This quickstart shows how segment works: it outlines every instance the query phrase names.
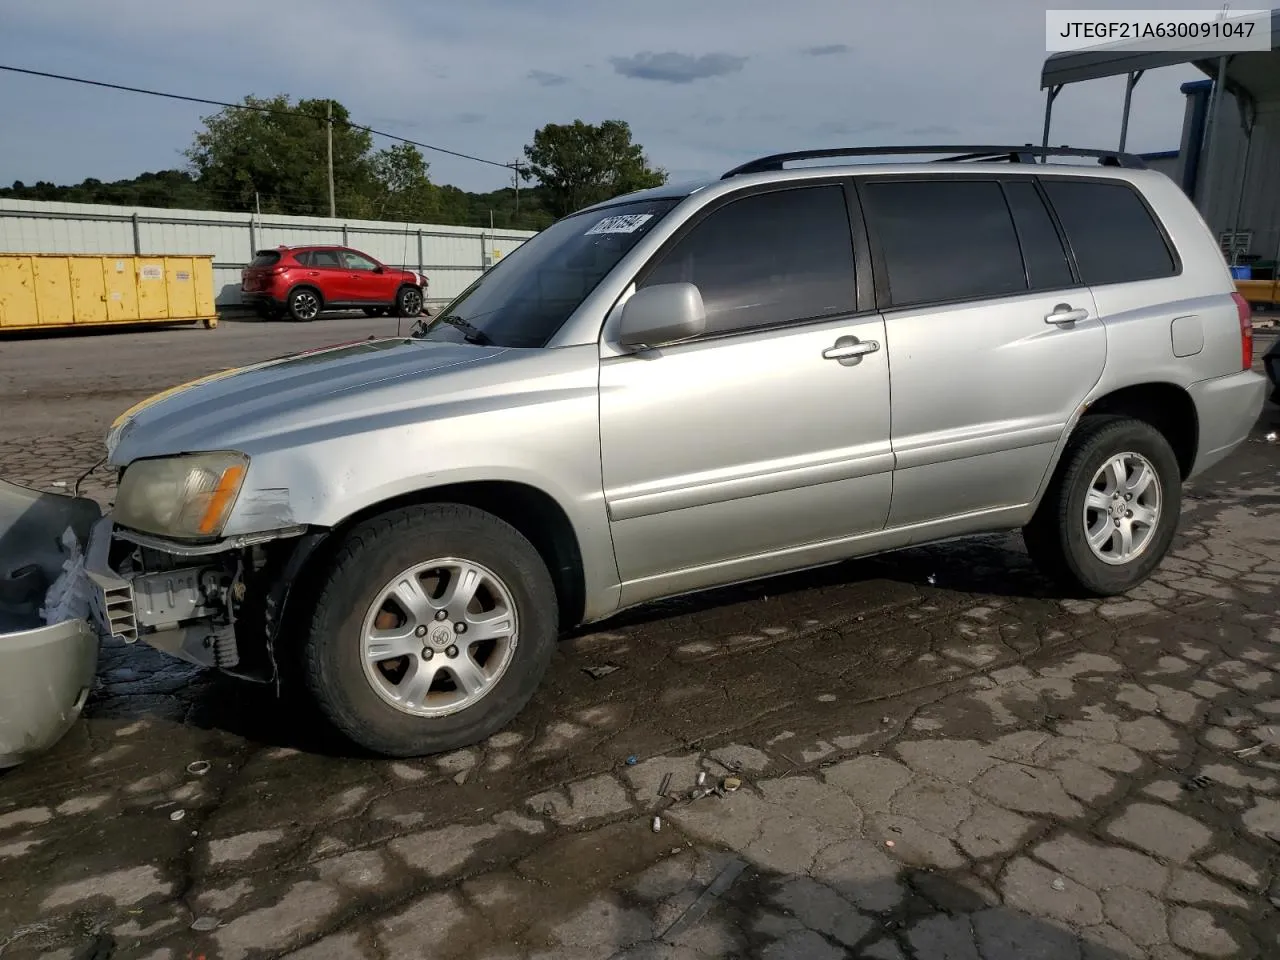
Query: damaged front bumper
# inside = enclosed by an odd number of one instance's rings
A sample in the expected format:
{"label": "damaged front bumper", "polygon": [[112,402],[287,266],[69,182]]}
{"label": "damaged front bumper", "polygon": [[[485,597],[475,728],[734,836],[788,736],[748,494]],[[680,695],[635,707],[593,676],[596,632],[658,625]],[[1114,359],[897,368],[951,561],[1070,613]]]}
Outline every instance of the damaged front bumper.
{"label": "damaged front bumper", "polygon": [[[0,769],[18,765],[54,746],[75,724],[90,693],[96,671],[99,637],[82,604],[83,590],[77,591],[75,581],[84,575],[78,551],[101,512],[97,504],[90,499],[38,492],[0,479]],[[45,615],[46,605],[54,607],[50,616]]]}
{"label": "damaged front bumper", "polygon": [[103,635],[128,644],[141,642],[197,666],[213,668],[257,682],[276,679],[273,647],[288,590],[304,557],[318,537],[299,527],[205,544],[185,544],[153,537],[115,526],[109,514],[96,522],[89,538],[85,568],[94,588],[92,593],[95,618]]}
{"label": "damaged front bumper", "polygon": [[270,682],[278,677],[273,649],[291,587],[326,532],[299,527],[225,539],[216,543],[186,544],[152,538],[118,527],[92,499],[35,491],[0,479],[0,768],[15,766],[55,745],[76,722],[93,687],[100,641],[109,638],[129,645],[139,641],[192,664],[218,669],[247,679]]}

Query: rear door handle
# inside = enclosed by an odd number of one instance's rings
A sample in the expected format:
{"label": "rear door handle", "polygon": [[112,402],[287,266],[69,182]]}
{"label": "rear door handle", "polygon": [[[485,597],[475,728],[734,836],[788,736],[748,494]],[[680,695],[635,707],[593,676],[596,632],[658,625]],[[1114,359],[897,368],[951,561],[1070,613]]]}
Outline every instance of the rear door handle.
{"label": "rear door handle", "polygon": [[879,351],[879,343],[875,341],[862,341],[852,336],[844,336],[837,339],[834,345],[825,349],[822,354],[823,358],[837,360],[843,365],[852,365],[860,363],[862,356]]}
{"label": "rear door handle", "polygon": [[1053,311],[1044,318],[1046,323],[1057,325],[1070,324],[1087,320],[1090,313],[1084,308],[1072,308],[1069,304],[1061,303],[1056,305]]}

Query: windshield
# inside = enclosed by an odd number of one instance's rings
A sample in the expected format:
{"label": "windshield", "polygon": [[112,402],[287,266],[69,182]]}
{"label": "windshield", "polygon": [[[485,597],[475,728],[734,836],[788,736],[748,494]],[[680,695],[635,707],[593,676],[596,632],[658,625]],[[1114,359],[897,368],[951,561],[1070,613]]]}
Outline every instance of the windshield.
{"label": "windshield", "polygon": [[658,199],[621,204],[568,216],[534,236],[480,277],[436,317],[413,335],[421,338],[509,347],[543,347],[613,268],[680,200]]}

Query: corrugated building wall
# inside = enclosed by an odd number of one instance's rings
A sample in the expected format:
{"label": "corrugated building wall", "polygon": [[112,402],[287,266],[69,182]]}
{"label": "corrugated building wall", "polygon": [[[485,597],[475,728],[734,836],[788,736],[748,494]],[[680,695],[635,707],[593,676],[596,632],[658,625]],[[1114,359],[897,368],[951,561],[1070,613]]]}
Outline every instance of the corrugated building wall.
{"label": "corrugated building wall", "polygon": [[533,232],[434,225],[234,213],[0,199],[0,252],[178,255],[205,254],[213,255],[215,293],[220,309],[239,303],[240,273],[257,250],[282,245],[333,244],[350,246],[386,264],[425,273],[430,279],[429,298],[435,302],[450,301],[483,271],[532,236]]}
{"label": "corrugated building wall", "polygon": [[1203,138],[1213,82],[1207,79],[1184,84],[1181,89],[1187,97],[1182,143],[1175,177],[1192,196],[1205,219],[1218,237],[1231,232],[1236,226],[1244,252],[1268,261],[1280,257],[1280,101],[1260,101],[1245,169],[1247,140],[1238,103],[1233,95],[1222,96],[1218,121],[1199,155],[1193,148],[1196,138]]}

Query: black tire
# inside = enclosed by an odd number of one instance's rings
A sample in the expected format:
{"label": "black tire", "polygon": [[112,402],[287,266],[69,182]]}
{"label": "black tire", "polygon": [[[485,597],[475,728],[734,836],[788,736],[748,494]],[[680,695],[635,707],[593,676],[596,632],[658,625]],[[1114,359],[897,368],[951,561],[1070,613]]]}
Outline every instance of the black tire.
{"label": "black tire", "polygon": [[388,311],[386,307],[367,307],[362,309],[366,316],[372,318],[385,316]]}
{"label": "black tire", "polygon": [[[1140,420],[1117,416],[1085,417],[1072,436],[1042,501],[1030,523],[1023,530],[1024,541],[1033,560],[1042,571],[1070,591],[1098,597],[1121,595],[1146,580],[1166,555],[1176,533],[1180,510],[1182,478],[1177,458],[1165,437],[1152,426]],[[1150,463],[1160,484],[1160,509],[1149,541],[1139,554],[1125,563],[1108,563],[1096,556],[1088,543],[1084,519],[1085,503],[1096,474],[1112,457],[1128,452],[1138,453]]]}
{"label": "black tire", "polygon": [[[539,685],[554,652],[558,635],[558,607],[554,584],[541,557],[529,541],[510,525],[483,511],[456,504],[430,504],[393,510],[365,522],[345,536],[323,581],[302,652],[303,681],[326,719],[349,740],[380,755],[402,757],[419,756],[457,749],[484,740],[505,726],[523,709]],[[381,697],[363,671],[360,639],[365,616],[381,589],[413,565],[444,557],[462,558],[484,565],[503,581],[513,600],[518,620],[517,642],[506,670],[479,701],[450,715],[425,719],[399,710]]]}
{"label": "black tire", "polygon": [[419,287],[405,285],[397,293],[395,309],[397,317],[416,317],[420,315],[424,304],[423,294]]}
{"label": "black tire", "polygon": [[300,287],[290,291],[287,301],[287,309],[290,316],[295,322],[309,322],[315,320],[323,309],[323,299],[320,292],[310,287]]}

